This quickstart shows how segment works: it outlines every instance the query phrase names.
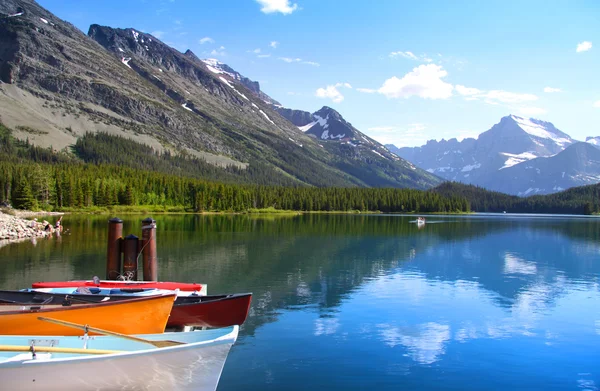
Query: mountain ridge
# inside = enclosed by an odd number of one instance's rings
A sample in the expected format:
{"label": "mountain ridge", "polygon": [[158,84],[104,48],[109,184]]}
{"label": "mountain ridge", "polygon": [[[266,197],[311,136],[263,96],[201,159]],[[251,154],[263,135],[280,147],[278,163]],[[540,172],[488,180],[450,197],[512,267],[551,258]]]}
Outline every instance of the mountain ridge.
{"label": "mountain ridge", "polygon": [[0,5],[0,12],[8,15],[21,6],[25,12],[17,17],[3,18],[0,24],[1,45],[0,67],[4,84],[0,84],[0,120],[15,131],[14,136],[32,143],[62,149],[67,148],[86,132],[103,132],[127,137],[161,151],[190,154],[219,166],[233,165],[243,168],[255,163],[268,168],[264,175],[290,177],[300,186],[381,186],[427,188],[439,182],[439,178],[404,164],[393,164],[374,157],[363,158],[332,147],[325,148],[274,111],[261,95],[258,84],[219,64],[233,76],[215,73],[192,53],[182,53],[170,47],[152,35],[133,28],[118,29],[95,24],[90,26],[89,36],[53,15],[32,0],[7,0]]}
{"label": "mountain ridge", "polygon": [[[600,167],[596,173],[591,167],[583,169],[587,158],[595,153],[585,147],[572,147],[580,143],[558,129],[550,122],[513,115],[509,115],[501,118],[500,122],[480,134],[477,139],[469,138],[459,142],[455,139],[437,141],[431,140],[421,147],[407,148],[398,148],[388,145],[389,149],[420,167],[436,174],[448,180],[477,185],[495,191],[518,195],[547,194],[573,187],[587,185],[600,179]],[[553,162],[560,161],[570,169],[559,171],[560,166]],[[541,175],[536,171],[534,176],[530,170],[532,166],[545,173]],[[588,145],[595,145],[595,138],[589,138]],[[572,161],[564,160],[567,155],[571,157]]]}

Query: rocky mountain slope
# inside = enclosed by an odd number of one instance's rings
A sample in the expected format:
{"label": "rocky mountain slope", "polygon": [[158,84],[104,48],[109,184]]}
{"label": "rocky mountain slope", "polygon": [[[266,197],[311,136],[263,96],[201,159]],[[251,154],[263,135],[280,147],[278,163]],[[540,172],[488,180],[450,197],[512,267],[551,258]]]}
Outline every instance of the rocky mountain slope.
{"label": "rocky mountain slope", "polygon": [[[70,24],[61,20],[31,0],[5,0],[0,5],[0,121],[15,131],[15,136],[37,144],[62,149],[72,145],[83,133],[100,131],[125,136],[160,150],[190,153],[217,165],[233,165],[244,168],[249,164],[260,164],[273,183],[288,182],[320,186],[384,186],[427,188],[439,182],[438,178],[410,167],[409,163],[389,169],[377,160],[362,159],[336,150],[325,148],[274,111],[271,106],[278,103],[260,91],[259,84],[244,77],[222,63],[200,60],[192,52],[180,53],[151,35],[132,28],[121,29],[92,25],[87,36]],[[366,181],[375,171],[383,180]]]}
{"label": "rocky mountain slope", "polygon": [[[575,186],[580,186],[592,183],[595,177],[600,178],[600,170],[595,172],[595,165],[589,161],[594,153],[548,122],[511,115],[502,118],[500,122],[487,131],[479,135],[477,139],[469,138],[459,142],[455,139],[438,141],[432,140],[422,147],[410,148],[396,148],[388,145],[389,149],[420,167],[449,180],[477,185],[492,190],[519,195],[547,194]],[[587,145],[591,148],[592,138]],[[558,161],[565,166],[561,167]]]}
{"label": "rocky mountain slope", "polygon": [[313,113],[279,107],[273,107],[278,112],[294,124],[307,135],[317,140],[324,149],[335,155],[344,158],[337,162],[339,168],[346,170],[352,170],[348,163],[355,161],[362,161],[369,170],[354,174],[371,186],[392,186],[395,181],[408,179],[413,181],[426,176],[430,182],[439,182],[438,178],[417,167],[388,150],[385,146],[361,132],[344,119],[340,113],[329,107],[325,106]]}

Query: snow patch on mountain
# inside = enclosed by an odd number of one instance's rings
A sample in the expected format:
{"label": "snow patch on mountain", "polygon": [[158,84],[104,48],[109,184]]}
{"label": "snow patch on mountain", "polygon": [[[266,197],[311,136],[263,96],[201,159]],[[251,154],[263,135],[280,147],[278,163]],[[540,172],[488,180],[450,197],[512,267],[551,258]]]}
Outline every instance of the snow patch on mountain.
{"label": "snow patch on mountain", "polygon": [[43,23],[48,24],[48,21],[45,19],[40,17],[40,19]]}
{"label": "snow patch on mountain", "polygon": [[326,118],[322,118],[321,116],[314,114],[313,115],[313,119],[314,117],[316,121],[323,129],[327,129],[329,126],[328,122],[327,121],[329,117],[329,115],[328,114]]}
{"label": "snow patch on mountain", "polygon": [[132,69],[130,65],[128,64],[131,59],[132,58],[128,58],[122,57],[121,62],[129,68]]}
{"label": "snow patch on mountain", "polygon": [[133,30],[132,29],[132,34],[133,36],[135,41],[138,42],[139,33],[137,31]]}
{"label": "snow patch on mountain", "polygon": [[522,129],[527,133],[535,137],[553,140],[557,144],[564,147],[565,146],[571,144],[571,142],[569,139],[563,138],[547,130],[544,126],[529,119],[524,118],[513,115],[511,117],[518,125]]}
{"label": "snow patch on mountain", "polygon": [[305,132],[312,128],[312,127],[318,123],[318,121],[315,121],[303,126],[298,126],[298,129],[302,131],[303,132]]}
{"label": "snow patch on mountain", "polygon": [[467,165],[462,168],[461,170],[462,172],[466,172],[470,171],[474,169],[477,169],[481,167],[481,164],[479,163],[478,163],[471,165]]}
{"label": "snow patch on mountain", "polygon": [[372,152],[378,155],[383,158],[387,158],[386,157],[377,151],[376,150],[372,150]]}
{"label": "snow patch on mountain", "polygon": [[224,74],[229,76],[235,80],[240,80],[240,76],[236,74],[229,72],[225,71],[222,66],[224,64],[216,59],[212,58],[208,58],[210,59],[202,59],[201,61],[205,64],[209,71],[216,74]]}
{"label": "snow patch on mountain", "polygon": [[221,76],[218,78],[224,83],[230,87],[239,95],[243,98],[249,101],[249,99],[243,94],[238,91],[228,80]]}
{"label": "snow patch on mountain", "polygon": [[187,107],[187,103],[185,103],[181,105],[183,108],[191,112],[193,112],[193,110],[191,108]]}
{"label": "snow patch on mountain", "polygon": [[538,156],[533,153],[528,151],[520,154],[500,153],[503,155],[508,157],[503,167],[502,167],[498,170],[501,170],[529,160],[537,158]]}
{"label": "snow patch on mountain", "polygon": [[275,124],[268,116],[264,111],[260,110],[259,110],[262,115],[272,124],[275,125]]}

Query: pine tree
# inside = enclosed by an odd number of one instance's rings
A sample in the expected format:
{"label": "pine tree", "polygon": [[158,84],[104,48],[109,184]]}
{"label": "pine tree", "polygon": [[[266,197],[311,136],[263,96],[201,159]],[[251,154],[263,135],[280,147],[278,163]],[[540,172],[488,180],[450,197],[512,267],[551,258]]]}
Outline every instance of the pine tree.
{"label": "pine tree", "polygon": [[36,208],[37,204],[30,187],[25,177],[21,176],[14,191],[12,199],[12,203],[14,208],[19,209],[24,209],[31,210]]}

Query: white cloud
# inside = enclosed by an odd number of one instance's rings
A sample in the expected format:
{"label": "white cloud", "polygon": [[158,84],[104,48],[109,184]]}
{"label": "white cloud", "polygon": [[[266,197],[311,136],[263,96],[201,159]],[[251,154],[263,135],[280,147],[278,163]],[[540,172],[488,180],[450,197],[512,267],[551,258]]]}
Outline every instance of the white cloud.
{"label": "white cloud", "polygon": [[593,107],[600,108],[600,100],[598,101],[596,101],[593,105]]}
{"label": "white cloud", "polygon": [[460,85],[456,85],[455,88],[457,92],[461,95],[466,96],[471,96],[480,94],[481,92],[479,89],[475,88],[471,88]]}
{"label": "white cloud", "polygon": [[260,54],[256,57],[261,58],[267,58],[271,56],[271,54]]}
{"label": "white cloud", "polygon": [[261,53],[261,49],[259,48],[253,50],[250,52],[257,54]]}
{"label": "white cloud", "polygon": [[303,61],[299,58],[295,58],[283,57],[279,57],[279,60],[281,60],[288,63],[297,62]]}
{"label": "white cloud", "polygon": [[349,83],[345,82],[346,83],[337,83],[336,82],[335,87],[344,87],[352,89],[352,87]]}
{"label": "white cloud", "polygon": [[588,41],[583,41],[577,45],[576,52],[584,52],[590,50],[592,47],[592,42]]}
{"label": "white cloud", "polygon": [[486,99],[486,103],[493,104],[503,103],[508,104],[515,104],[535,101],[539,98],[532,94],[520,93],[516,93],[500,90],[492,90],[482,95],[482,97]]}
{"label": "white cloud", "polygon": [[408,98],[412,96],[417,96],[428,99],[446,99],[452,96],[453,86],[441,79],[447,75],[447,71],[443,70],[441,66],[433,64],[426,64],[415,68],[400,79],[395,76],[385,81],[381,88],[377,91],[389,98]]}
{"label": "white cloud", "polygon": [[316,62],[310,61],[304,61],[300,58],[280,57],[278,59],[287,63],[293,63],[295,62],[313,66],[320,66],[320,64]]}
{"label": "white cloud", "polygon": [[159,39],[161,39],[165,34],[165,32],[161,31],[152,31],[154,32],[149,33],[153,36]]}
{"label": "white cloud", "polygon": [[276,49],[278,47],[279,43],[278,41],[271,41],[269,45],[272,48]]}
{"label": "white cloud", "polygon": [[425,54],[419,55],[415,55],[413,52],[409,51],[395,51],[397,52],[392,52],[388,55],[392,58],[401,57],[416,61],[422,61],[428,63],[434,62],[433,61],[433,59],[429,56]]}
{"label": "white cloud", "polygon": [[262,6],[261,11],[266,14],[280,12],[285,15],[292,13],[299,8],[297,4],[290,4],[290,0],[255,0]]}
{"label": "white cloud", "polygon": [[334,85],[329,85],[324,88],[320,88],[316,90],[315,96],[322,98],[327,98],[332,99],[333,102],[338,103],[343,101],[344,97],[337,88],[342,87],[352,89],[351,85],[348,83],[337,83]]}
{"label": "white cloud", "polygon": [[362,88],[356,88],[357,91],[365,93],[374,93],[378,91],[376,89]]}
{"label": "white cloud", "polygon": [[225,51],[225,47],[223,46],[221,46],[217,49],[213,49],[210,53],[211,55],[216,56],[224,56],[226,55]]}
{"label": "white cloud", "polygon": [[547,110],[542,108],[536,107],[522,107],[518,109],[520,113],[524,115],[531,116],[546,114]]}
{"label": "white cloud", "polygon": [[200,45],[201,44],[210,43],[214,43],[215,41],[210,37],[204,37],[199,40]]}
{"label": "white cloud", "polygon": [[316,91],[315,96],[319,97],[320,98],[328,98],[332,99],[333,102],[338,103],[343,101],[344,97],[335,86],[331,85],[330,85],[325,88],[318,88]]}
{"label": "white cloud", "polygon": [[392,52],[390,53],[390,57],[395,57],[400,56],[409,59],[414,60],[418,60],[418,57],[413,54],[412,52],[408,51],[398,51],[396,52]]}
{"label": "white cloud", "polygon": [[560,88],[546,87],[542,90],[546,93],[552,93],[561,92],[562,90]]}

